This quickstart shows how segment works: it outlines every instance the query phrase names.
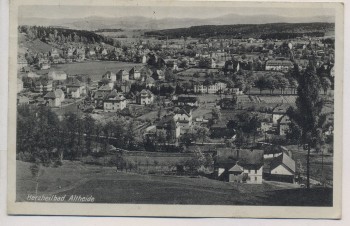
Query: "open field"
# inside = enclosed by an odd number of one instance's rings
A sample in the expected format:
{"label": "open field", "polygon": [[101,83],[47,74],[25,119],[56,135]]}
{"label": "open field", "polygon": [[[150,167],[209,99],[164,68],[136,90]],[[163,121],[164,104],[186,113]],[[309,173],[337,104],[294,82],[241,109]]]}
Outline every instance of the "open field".
{"label": "open field", "polygon": [[[140,203],[187,204],[217,204],[222,205],[226,204],[241,205],[297,205],[306,206],[310,205],[319,206],[328,206],[332,205],[332,189],[313,189],[309,191],[299,188],[295,185],[276,182],[265,182],[260,185],[235,184],[214,180],[202,177],[196,178],[172,176],[150,175],[143,175],[121,172],[116,172],[116,167],[102,167],[86,165],[79,162],[64,161],[62,166],[58,168],[54,168],[42,167],[39,178],[38,195],[43,194],[47,195],[51,194],[64,195],[77,195],[88,196],[92,195],[97,203]],[[35,194],[35,188],[36,184],[32,177],[29,168],[30,164],[25,162],[17,161],[17,201],[25,200],[28,194]],[[319,199],[320,195],[324,198]]]}
{"label": "open field", "polygon": [[[322,162],[322,156],[320,152],[320,154],[314,153],[312,153],[310,159],[310,177],[315,180],[321,181],[322,179],[322,173],[323,173],[325,179],[327,182],[332,184],[333,178],[333,156],[331,155],[324,155],[323,158],[323,165]],[[304,177],[306,174],[306,169],[307,151],[302,149],[304,148],[300,146],[299,150],[296,145],[292,145],[294,146],[285,146],[288,148],[292,151],[293,155],[293,159],[295,160],[297,169],[297,172],[304,171]],[[300,161],[301,163],[301,168],[299,163],[297,162]],[[322,171],[322,167],[323,168],[323,172]]]}

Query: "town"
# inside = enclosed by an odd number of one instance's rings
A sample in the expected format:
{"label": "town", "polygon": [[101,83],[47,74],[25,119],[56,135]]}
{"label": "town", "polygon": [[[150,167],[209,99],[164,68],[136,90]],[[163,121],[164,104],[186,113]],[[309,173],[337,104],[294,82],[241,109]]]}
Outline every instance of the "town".
{"label": "town", "polygon": [[[222,36],[202,37],[192,36],[175,37],[171,32],[162,34],[147,32],[132,37],[124,35],[115,36],[120,31],[82,31],[51,27],[19,26],[18,31],[19,38],[17,92],[17,159],[26,163],[35,163],[27,173],[35,171],[35,167],[58,168],[68,165],[74,171],[73,163],[87,167],[101,167],[106,170],[106,174],[113,174],[111,169],[122,174],[150,175],[161,178],[165,176],[180,180],[193,179],[193,183],[204,178],[200,183],[226,188],[238,186],[238,191],[269,192],[281,189],[332,188],[333,180],[334,62],[334,37],[316,33],[283,36],[237,37]],[[302,139],[301,126],[295,122],[292,112],[299,107],[297,101],[302,90],[301,77],[306,77],[314,73],[319,81],[317,91],[322,102],[322,124],[319,128],[322,141],[315,144],[307,143]],[[65,182],[52,181],[58,193]],[[103,177],[104,173],[99,171],[98,175]],[[221,202],[213,199],[213,203]]]}

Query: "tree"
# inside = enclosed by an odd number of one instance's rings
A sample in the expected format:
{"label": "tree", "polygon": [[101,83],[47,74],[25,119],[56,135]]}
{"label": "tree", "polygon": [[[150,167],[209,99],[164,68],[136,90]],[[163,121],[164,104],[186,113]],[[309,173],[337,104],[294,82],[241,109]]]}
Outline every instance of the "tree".
{"label": "tree", "polygon": [[261,95],[262,91],[268,87],[268,83],[266,77],[264,76],[260,76],[256,82],[255,81],[255,85],[258,89],[259,87],[260,93]]}
{"label": "tree", "polygon": [[198,138],[202,140],[202,144],[203,144],[205,140],[209,135],[209,129],[205,127],[199,127],[196,129]]}
{"label": "tree", "polygon": [[324,91],[324,94],[327,94],[328,89],[330,88],[332,83],[331,82],[329,78],[327,77],[322,77],[320,80],[322,87]]}
{"label": "tree", "polygon": [[315,63],[311,60],[308,66],[301,76],[298,65],[294,65],[294,75],[297,79],[299,84],[297,91],[298,96],[296,100],[296,107],[290,107],[287,112],[292,122],[296,123],[301,129],[301,139],[303,144],[307,144],[307,188],[310,188],[310,159],[311,147],[315,147],[319,139],[320,132],[319,131],[320,117],[323,106],[323,102],[321,97],[319,91],[322,87],[319,78],[316,73]]}

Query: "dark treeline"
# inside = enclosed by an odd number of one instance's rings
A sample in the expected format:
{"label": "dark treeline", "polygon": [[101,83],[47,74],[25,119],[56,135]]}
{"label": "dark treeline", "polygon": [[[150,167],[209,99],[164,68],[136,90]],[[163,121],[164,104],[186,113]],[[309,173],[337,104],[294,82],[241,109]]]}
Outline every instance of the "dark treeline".
{"label": "dark treeline", "polygon": [[109,29],[106,28],[102,29],[98,29],[94,31],[96,32],[121,32],[125,30],[121,29]]}
{"label": "dark treeline", "polygon": [[80,118],[75,113],[67,113],[60,121],[58,116],[49,107],[43,106],[38,106],[23,105],[18,106],[17,123],[17,158],[24,161],[28,161],[32,162],[37,161],[48,164],[53,163],[61,163],[62,159],[73,160],[98,152],[103,154],[108,151],[109,144],[119,148],[138,149],[139,144],[135,139],[135,123],[131,120],[127,121],[119,119],[115,119],[108,123],[102,124],[97,122],[88,114]]}
{"label": "dark treeline", "polygon": [[187,28],[170,29],[154,31],[145,32],[145,36],[152,36],[174,38],[188,37],[201,38],[219,37],[242,38],[264,38],[264,37],[268,38],[287,39],[291,38],[300,37],[304,35],[317,36],[321,36],[327,31],[334,30],[334,23],[275,23],[271,24],[253,24],[231,25],[212,25],[194,26]]}
{"label": "dark treeline", "polygon": [[82,30],[78,30],[63,28],[54,27],[32,26],[18,26],[18,30],[23,33],[26,33],[30,39],[39,39],[44,42],[53,42],[57,43],[74,42],[78,42],[87,43],[91,44],[104,42],[108,44],[113,45],[113,39],[99,35],[93,32],[89,31]]}

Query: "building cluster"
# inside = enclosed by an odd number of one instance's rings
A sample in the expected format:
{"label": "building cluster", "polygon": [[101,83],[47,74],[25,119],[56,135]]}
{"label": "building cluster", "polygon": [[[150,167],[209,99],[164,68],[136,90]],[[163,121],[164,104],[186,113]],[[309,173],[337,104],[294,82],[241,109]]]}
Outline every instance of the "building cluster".
{"label": "building cluster", "polygon": [[220,180],[231,182],[254,184],[262,184],[263,180],[270,180],[294,183],[296,176],[296,164],[288,150],[282,147],[274,148],[271,146],[261,149],[253,149],[255,150],[245,149],[221,148],[216,151],[214,158],[215,175]]}

